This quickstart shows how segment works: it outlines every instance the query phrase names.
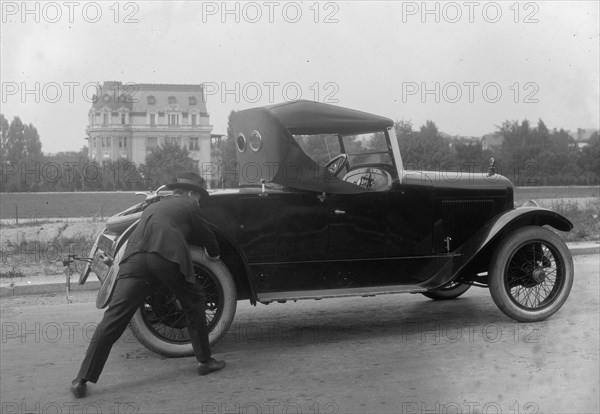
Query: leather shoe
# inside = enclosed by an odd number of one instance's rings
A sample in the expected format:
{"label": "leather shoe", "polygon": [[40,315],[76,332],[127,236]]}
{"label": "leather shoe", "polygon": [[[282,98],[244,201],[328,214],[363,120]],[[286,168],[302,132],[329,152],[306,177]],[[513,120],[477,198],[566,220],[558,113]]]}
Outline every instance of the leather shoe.
{"label": "leather shoe", "polygon": [[77,378],[72,381],[71,386],[71,390],[73,394],[76,398],[80,398],[85,397],[87,388],[86,381],[80,378]]}
{"label": "leather shoe", "polygon": [[218,361],[212,358],[211,358],[206,362],[200,362],[198,365],[198,375],[202,375],[200,376],[206,375],[212,372],[220,370],[225,367],[226,364],[225,361]]}

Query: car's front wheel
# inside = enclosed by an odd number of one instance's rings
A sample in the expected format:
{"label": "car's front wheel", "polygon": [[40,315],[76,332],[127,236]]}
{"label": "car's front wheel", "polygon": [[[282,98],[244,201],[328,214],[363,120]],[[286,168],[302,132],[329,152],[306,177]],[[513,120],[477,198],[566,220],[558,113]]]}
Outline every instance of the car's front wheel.
{"label": "car's front wheel", "polygon": [[[130,323],[130,329],[139,342],[150,350],[167,357],[181,357],[194,355],[187,328],[186,317],[174,295],[165,288],[157,287],[146,299],[140,308],[135,314]],[[223,261],[213,261],[207,258],[206,254],[203,250],[196,248],[191,248],[192,258],[196,275],[199,284],[206,296],[206,320],[209,332],[209,342],[211,346],[218,342],[226,333],[232,322],[235,314],[237,302],[235,285],[232,276]]]}
{"label": "car's front wheel", "polygon": [[547,228],[535,226],[529,226],[514,231],[501,241],[491,259],[489,274],[489,285],[492,298],[501,311],[510,317],[521,322],[532,322],[544,320],[559,310],[565,302],[570,292],[574,277],[573,260],[568,248],[559,236]]}

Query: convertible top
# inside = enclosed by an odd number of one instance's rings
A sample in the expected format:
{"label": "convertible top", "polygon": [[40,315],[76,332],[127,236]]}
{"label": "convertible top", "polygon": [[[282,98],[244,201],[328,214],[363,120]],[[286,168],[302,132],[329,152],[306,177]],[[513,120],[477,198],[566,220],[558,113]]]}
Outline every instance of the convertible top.
{"label": "convertible top", "polygon": [[298,189],[337,194],[348,194],[364,192],[363,188],[334,176],[304,153],[292,135],[342,134],[353,134],[381,131],[393,126],[393,120],[359,111],[316,102],[302,100],[243,110],[236,113],[232,119],[233,129],[236,139],[240,185],[257,184],[263,180]]}
{"label": "convertible top", "polygon": [[299,100],[267,106],[263,109],[270,111],[293,135],[334,134],[358,134],[390,128],[394,125],[392,119],[360,111],[312,101]]}

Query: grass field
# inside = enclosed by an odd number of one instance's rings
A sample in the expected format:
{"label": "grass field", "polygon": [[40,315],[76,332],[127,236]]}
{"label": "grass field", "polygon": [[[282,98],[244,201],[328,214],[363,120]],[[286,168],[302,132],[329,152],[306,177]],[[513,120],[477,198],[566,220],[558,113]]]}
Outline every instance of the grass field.
{"label": "grass field", "polygon": [[15,219],[18,213],[19,219],[86,217],[109,217],[143,200],[143,196],[137,196],[131,192],[71,192],[67,193],[0,193],[0,219]]}
{"label": "grass field", "polygon": [[600,186],[566,186],[562,187],[516,187],[514,190],[514,194],[515,200],[544,199],[560,199],[583,198],[592,198],[590,197],[600,198]]}

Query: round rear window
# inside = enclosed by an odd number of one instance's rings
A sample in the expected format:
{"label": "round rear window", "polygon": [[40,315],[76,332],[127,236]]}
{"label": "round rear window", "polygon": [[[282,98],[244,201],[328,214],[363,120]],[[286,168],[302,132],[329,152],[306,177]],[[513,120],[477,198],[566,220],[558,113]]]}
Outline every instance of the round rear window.
{"label": "round rear window", "polygon": [[243,153],[245,151],[246,147],[246,139],[243,133],[239,133],[236,140],[237,150]]}
{"label": "round rear window", "polygon": [[262,143],[262,138],[259,132],[255,130],[253,130],[250,136],[249,143],[250,146],[253,151],[257,152],[261,149]]}

